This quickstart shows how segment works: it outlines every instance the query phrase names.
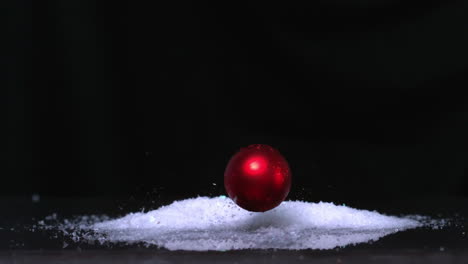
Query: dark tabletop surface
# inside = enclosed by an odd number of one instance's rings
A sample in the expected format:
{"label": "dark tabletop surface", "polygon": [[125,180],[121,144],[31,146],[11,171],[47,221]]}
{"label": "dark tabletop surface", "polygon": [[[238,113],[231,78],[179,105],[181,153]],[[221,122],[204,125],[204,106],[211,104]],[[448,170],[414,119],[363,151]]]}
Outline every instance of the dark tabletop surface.
{"label": "dark tabletop surface", "polygon": [[58,232],[33,228],[41,220],[55,213],[58,219],[70,218],[74,216],[94,214],[116,217],[135,211],[147,211],[169,203],[174,200],[184,198],[165,196],[152,200],[124,197],[67,198],[41,197],[35,203],[31,197],[1,197],[0,202],[0,263],[145,263],[149,262],[164,263],[178,263],[182,262],[201,263],[252,263],[256,262],[267,263],[304,263],[308,262],[323,263],[468,263],[468,230],[466,226],[468,215],[468,199],[457,197],[430,197],[385,201],[354,201],[346,205],[361,209],[376,210],[384,214],[399,215],[417,214],[430,216],[436,219],[449,219],[449,224],[441,229],[425,227],[392,234],[371,243],[366,243],[330,250],[301,250],[297,251],[277,250],[246,250],[222,252],[199,252],[173,251],[140,245],[93,245],[72,241]]}

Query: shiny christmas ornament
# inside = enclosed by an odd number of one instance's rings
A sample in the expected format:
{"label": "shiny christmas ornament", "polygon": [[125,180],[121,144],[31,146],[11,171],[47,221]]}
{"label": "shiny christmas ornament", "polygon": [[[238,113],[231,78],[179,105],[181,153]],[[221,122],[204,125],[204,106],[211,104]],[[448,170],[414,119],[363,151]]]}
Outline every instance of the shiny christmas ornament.
{"label": "shiny christmas ornament", "polygon": [[270,146],[261,144],[255,144],[242,149],[233,156],[227,165],[224,176],[224,180],[225,188],[230,198],[239,206],[247,210],[257,212],[263,212],[274,208],[280,204],[287,196],[289,192],[291,184],[291,172],[288,164],[284,157],[275,149]]}

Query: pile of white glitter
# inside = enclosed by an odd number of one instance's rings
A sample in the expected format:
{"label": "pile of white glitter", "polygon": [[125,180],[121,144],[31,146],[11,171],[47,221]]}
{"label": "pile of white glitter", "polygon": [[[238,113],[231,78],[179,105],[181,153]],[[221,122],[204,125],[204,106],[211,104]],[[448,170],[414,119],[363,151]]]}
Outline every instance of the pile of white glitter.
{"label": "pile of white glitter", "polygon": [[286,201],[276,208],[265,213],[254,213],[241,209],[228,198],[222,196],[214,198],[201,197],[179,201],[146,213],[131,213],[121,218],[92,224],[88,228],[101,237],[101,242],[110,243],[120,242],[127,243],[140,243],[157,246],[171,250],[190,250],[195,251],[249,249],[328,249],[377,240],[386,235],[407,229],[419,227],[423,224],[414,218],[405,218],[383,215],[376,212],[355,209],[330,203],[312,203],[296,201]]}

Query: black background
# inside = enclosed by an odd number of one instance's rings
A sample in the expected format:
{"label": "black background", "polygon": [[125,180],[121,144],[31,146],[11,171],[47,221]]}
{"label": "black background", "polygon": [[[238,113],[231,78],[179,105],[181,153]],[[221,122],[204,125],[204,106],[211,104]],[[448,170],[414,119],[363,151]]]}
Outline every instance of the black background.
{"label": "black background", "polygon": [[311,200],[392,199],[430,196],[468,196],[467,164],[468,98],[463,94],[468,85],[465,73],[468,56],[468,4],[464,1],[399,1],[395,0],[311,1],[307,4],[284,1],[279,4],[243,3],[235,2],[211,4],[177,2],[160,4],[81,1],[2,1],[1,80],[1,101],[2,113],[1,140],[0,195],[89,196],[149,196],[161,193],[186,196],[223,193],[223,172],[228,160],[239,148],[256,143],[270,144],[281,151],[289,162],[293,172],[293,187],[290,198],[301,198],[305,191]]}

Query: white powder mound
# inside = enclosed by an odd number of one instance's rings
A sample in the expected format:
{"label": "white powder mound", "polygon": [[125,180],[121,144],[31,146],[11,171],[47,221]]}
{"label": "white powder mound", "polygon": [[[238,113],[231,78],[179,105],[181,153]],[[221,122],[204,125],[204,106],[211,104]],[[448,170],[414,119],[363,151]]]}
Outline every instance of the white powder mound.
{"label": "white powder mound", "polygon": [[422,226],[421,222],[413,219],[382,215],[376,212],[355,209],[330,203],[313,203],[294,201],[284,202],[275,209],[262,213],[255,213],[244,210],[236,205],[228,198],[222,196],[214,198],[202,197],[178,201],[150,212],[144,213],[133,213],[121,218],[92,224],[89,228],[93,230],[95,234],[105,238],[105,242],[143,243],[149,245],[154,245],[172,250],[190,250],[194,251],[248,249],[330,249],[347,245],[377,240],[386,235],[407,229]]}

